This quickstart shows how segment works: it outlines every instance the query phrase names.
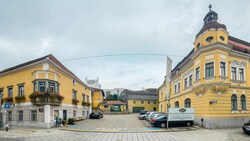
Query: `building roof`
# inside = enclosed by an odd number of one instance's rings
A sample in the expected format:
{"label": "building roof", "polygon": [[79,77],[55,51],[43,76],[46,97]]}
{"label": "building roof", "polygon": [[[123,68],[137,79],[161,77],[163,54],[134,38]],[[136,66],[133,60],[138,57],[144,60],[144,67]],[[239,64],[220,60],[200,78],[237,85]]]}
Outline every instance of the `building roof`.
{"label": "building roof", "polygon": [[127,104],[121,101],[104,101],[104,102],[100,104],[105,105],[103,104],[111,105],[115,105],[115,104],[119,105],[123,105]]}
{"label": "building roof", "polygon": [[54,63],[63,70],[74,77],[83,84],[87,86],[87,85],[82,82],[75,74],[68,69],[58,60],[51,54],[44,56],[30,61],[14,66],[1,71],[0,70],[0,74],[2,74],[10,72],[20,68],[22,68],[32,64],[35,63],[46,60],[47,59],[48,59]]}
{"label": "building roof", "polygon": [[127,96],[129,97],[126,99],[131,100],[158,100],[158,95],[154,94],[132,94]]}
{"label": "building roof", "polygon": [[227,31],[227,29],[225,25],[223,24],[221,24],[216,21],[211,21],[213,22],[210,22],[206,24],[203,25],[203,26],[196,36],[196,38],[200,35],[206,31],[210,29],[217,29],[215,30],[220,29],[225,29],[223,30]]}

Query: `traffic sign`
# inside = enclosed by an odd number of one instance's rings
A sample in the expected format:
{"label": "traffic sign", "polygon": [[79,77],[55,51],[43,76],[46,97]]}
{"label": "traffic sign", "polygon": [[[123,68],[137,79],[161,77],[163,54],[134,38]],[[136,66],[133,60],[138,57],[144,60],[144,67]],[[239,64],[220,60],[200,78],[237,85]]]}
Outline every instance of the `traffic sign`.
{"label": "traffic sign", "polygon": [[4,105],[5,108],[10,108],[11,104],[8,102],[7,101]]}

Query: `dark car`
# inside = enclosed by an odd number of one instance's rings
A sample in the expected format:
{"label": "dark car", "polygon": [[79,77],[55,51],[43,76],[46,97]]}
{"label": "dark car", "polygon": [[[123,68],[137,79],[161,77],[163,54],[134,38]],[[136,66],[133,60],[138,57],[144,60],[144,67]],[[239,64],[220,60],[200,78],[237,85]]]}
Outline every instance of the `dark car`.
{"label": "dark car", "polygon": [[147,113],[147,111],[145,110],[141,110],[139,114],[139,115],[143,115]]}
{"label": "dark car", "polygon": [[250,134],[250,121],[246,122],[248,123],[244,123],[244,125],[242,127],[243,132],[249,134]]}
{"label": "dark car", "polygon": [[100,112],[92,112],[89,117],[91,119],[98,119],[103,118],[103,114]]}
{"label": "dark car", "polygon": [[[167,125],[167,116],[159,116],[161,117],[154,118],[152,119],[150,123],[151,123],[152,126],[165,128]],[[190,126],[194,124],[194,122],[192,121],[169,121],[169,127],[173,127],[184,126]]]}

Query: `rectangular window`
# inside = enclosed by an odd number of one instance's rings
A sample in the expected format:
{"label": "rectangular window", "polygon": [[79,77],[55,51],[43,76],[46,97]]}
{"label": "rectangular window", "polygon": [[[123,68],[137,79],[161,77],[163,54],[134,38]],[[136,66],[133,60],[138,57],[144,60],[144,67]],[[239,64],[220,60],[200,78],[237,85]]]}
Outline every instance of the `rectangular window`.
{"label": "rectangular window", "polygon": [[237,80],[236,71],[236,67],[231,67],[232,79],[233,80]]}
{"label": "rectangular window", "polygon": [[3,89],[0,89],[0,95],[3,95]]}
{"label": "rectangular window", "polygon": [[108,105],[104,105],[104,108],[108,108]]}
{"label": "rectangular window", "polygon": [[73,117],[76,117],[76,112],[77,111],[73,110]]}
{"label": "rectangular window", "polygon": [[178,92],[180,92],[180,83],[178,83]]}
{"label": "rectangular window", "polygon": [[8,121],[12,121],[12,111],[8,111],[7,114],[7,119]]}
{"label": "rectangular window", "polygon": [[205,78],[214,77],[214,63],[212,62],[210,63],[206,63],[205,66]]}
{"label": "rectangular window", "polygon": [[13,87],[9,87],[8,90],[8,97],[13,97]]}
{"label": "rectangular window", "polygon": [[241,68],[239,69],[240,81],[244,81],[244,69]]}
{"label": "rectangular window", "polygon": [[141,104],[144,104],[144,101],[141,101]]}
{"label": "rectangular window", "polygon": [[54,110],[54,119],[57,120],[55,119],[59,118],[59,110]]}
{"label": "rectangular window", "polygon": [[154,101],[154,104],[156,104],[156,101]]}
{"label": "rectangular window", "polygon": [[136,101],[133,101],[133,104],[136,104]]}
{"label": "rectangular window", "polygon": [[87,102],[91,102],[89,100],[89,96],[87,96]]}
{"label": "rectangular window", "polygon": [[192,86],[192,75],[190,75],[189,78],[189,87]]}
{"label": "rectangular window", "polygon": [[200,67],[196,68],[196,81],[199,81],[200,79],[200,68],[198,68]]}
{"label": "rectangular window", "polygon": [[18,111],[18,121],[23,121],[23,111]]}
{"label": "rectangular window", "polygon": [[47,90],[51,93],[54,93],[55,91],[55,83],[49,82],[49,90]]}
{"label": "rectangular window", "polygon": [[85,95],[83,93],[82,97],[82,101],[85,102]]}
{"label": "rectangular window", "polygon": [[185,78],[184,81],[184,89],[188,87],[188,78]]}
{"label": "rectangular window", "polygon": [[38,85],[39,88],[39,92],[45,92],[46,90],[46,83],[44,82],[39,82]]}
{"label": "rectangular window", "polygon": [[31,121],[37,121],[37,110],[31,110]]}
{"label": "rectangular window", "polygon": [[225,62],[220,62],[220,64],[221,76],[224,77],[226,76],[226,73]]}
{"label": "rectangular window", "polygon": [[177,93],[177,85],[175,85],[175,93]]}
{"label": "rectangular window", "polygon": [[23,96],[24,94],[24,85],[20,85],[19,87],[18,85],[18,94],[19,96]]}
{"label": "rectangular window", "polygon": [[74,89],[72,92],[72,99],[77,99],[77,93]]}
{"label": "rectangular window", "polygon": [[148,101],[148,104],[150,104],[150,101]]}

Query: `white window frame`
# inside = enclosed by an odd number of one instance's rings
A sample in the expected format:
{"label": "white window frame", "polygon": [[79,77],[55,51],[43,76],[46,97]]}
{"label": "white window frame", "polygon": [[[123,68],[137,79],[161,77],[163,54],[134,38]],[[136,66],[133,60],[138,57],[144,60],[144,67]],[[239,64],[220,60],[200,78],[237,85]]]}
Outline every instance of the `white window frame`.
{"label": "white window frame", "polygon": [[227,65],[226,61],[220,61],[220,76],[222,76],[221,71],[221,63],[225,63],[225,76],[222,77],[227,77],[228,76],[227,73]]}
{"label": "white window frame", "polygon": [[[216,72],[215,71],[215,61],[207,61],[209,62],[205,62],[204,65],[204,77],[206,80],[206,64],[211,63],[213,63],[213,76],[211,76],[211,77],[215,77]],[[209,77],[209,78],[210,78],[210,77]]]}

